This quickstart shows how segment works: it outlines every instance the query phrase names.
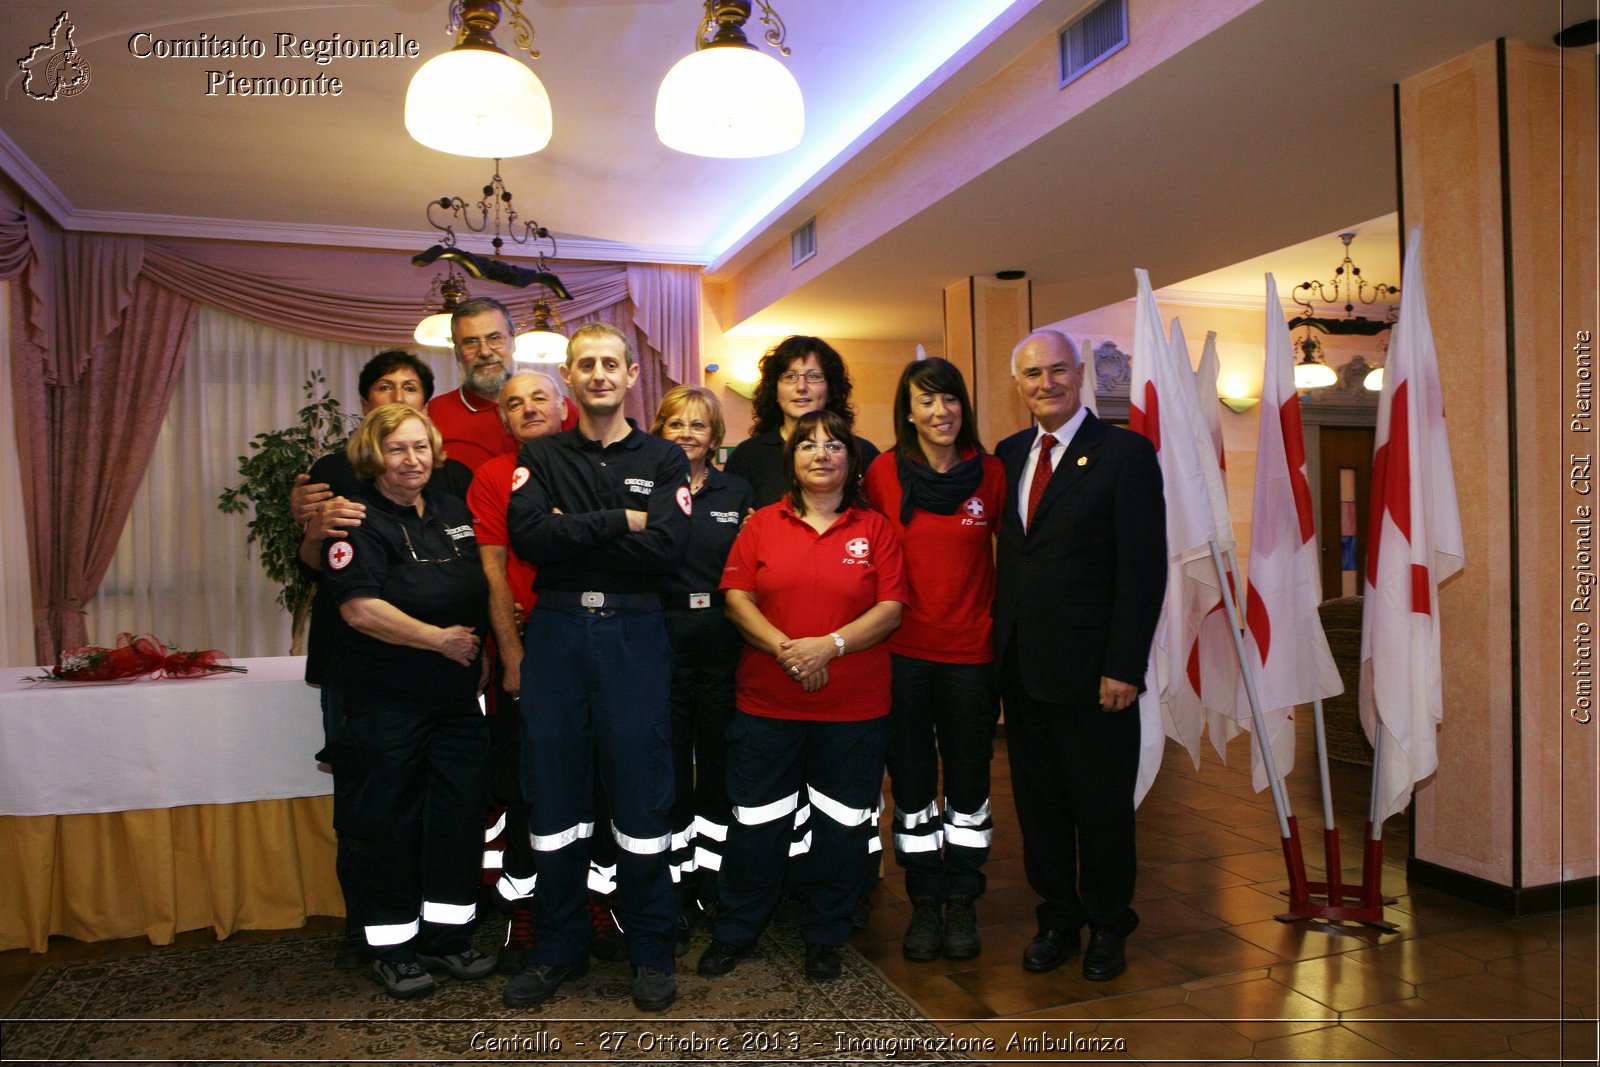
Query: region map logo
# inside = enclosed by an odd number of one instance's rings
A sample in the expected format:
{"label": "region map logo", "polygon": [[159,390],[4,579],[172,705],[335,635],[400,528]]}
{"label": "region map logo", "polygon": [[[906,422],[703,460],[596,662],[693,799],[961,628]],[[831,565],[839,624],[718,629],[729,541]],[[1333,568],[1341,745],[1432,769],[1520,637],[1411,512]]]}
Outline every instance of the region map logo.
{"label": "region map logo", "polygon": [[77,95],[87,88],[90,78],[90,67],[73,42],[74,27],[67,11],[62,11],[51,28],[48,40],[35,45],[16,63],[22,73],[22,87],[27,96],[35,100],[52,101]]}

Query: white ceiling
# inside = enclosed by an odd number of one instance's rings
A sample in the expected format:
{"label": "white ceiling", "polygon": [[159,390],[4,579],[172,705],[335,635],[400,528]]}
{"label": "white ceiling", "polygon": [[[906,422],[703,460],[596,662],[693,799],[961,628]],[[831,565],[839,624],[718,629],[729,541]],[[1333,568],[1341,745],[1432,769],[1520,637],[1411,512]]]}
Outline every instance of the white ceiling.
{"label": "white ceiling", "polygon": [[[1502,35],[1545,45],[1562,20],[1556,0],[1349,0],[1312,9],[1300,0],[1264,0],[1066,124],[875,239],[850,258],[741,325],[741,331],[779,333],[795,329],[844,338],[938,339],[942,288],[966,275],[1019,267],[1035,281],[1035,320],[1051,321],[1127,297],[1132,265],[1148,266],[1156,285],[1207,293],[1259,293],[1264,262],[1284,288],[1330,275],[1339,258],[1338,230],[1359,229],[1354,258],[1373,281],[1397,280],[1396,209],[1392,84]],[[71,228],[416,249],[432,241],[423,206],[438,195],[475,196],[493,164],[429,151],[405,135],[401,115],[405,87],[419,60],[338,60],[326,67],[270,56],[274,35],[417,38],[424,59],[446,48],[444,0],[77,0],[68,9],[92,78],[82,94],[51,102],[26,99],[14,71],[0,81],[0,164]],[[552,95],[556,134],[546,151],[502,164],[519,209],[561,235],[563,255],[703,263],[737,254],[740,235],[765,215],[775,236],[853,179],[845,145],[862,160],[886,151],[1020,48],[1017,36],[1049,33],[1082,6],[1081,0],[1016,0],[968,0],[777,0],[808,109],[807,139],[795,152],[765,160],[721,161],[684,156],[661,147],[652,133],[655,85],[691,46],[698,0],[525,0],[542,58],[531,63]],[[286,99],[205,96],[207,68],[254,74],[337,74],[346,84],[342,96]],[[162,38],[247,35],[267,42],[266,60],[134,59],[127,39],[141,30]],[[9,58],[46,36],[64,0],[4,0],[0,37]],[[1305,242],[1304,259],[1268,255]]]}

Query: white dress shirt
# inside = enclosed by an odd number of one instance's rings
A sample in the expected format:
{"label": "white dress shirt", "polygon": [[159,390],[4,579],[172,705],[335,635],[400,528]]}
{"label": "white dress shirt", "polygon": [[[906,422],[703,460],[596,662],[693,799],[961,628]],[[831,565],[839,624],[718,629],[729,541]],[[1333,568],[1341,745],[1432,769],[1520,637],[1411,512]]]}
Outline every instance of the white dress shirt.
{"label": "white dress shirt", "polygon": [[[1019,480],[1017,498],[1018,513],[1026,530],[1027,522],[1027,504],[1034,472],[1038,464],[1041,443],[1045,431],[1036,427],[1037,431]],[[1086,418],[1087,408],[1080,405],[1076,412],[1061,426],[1051,434],[1057,439],[1050,456],[1052,475],[1059,469],[1071,441]]]}

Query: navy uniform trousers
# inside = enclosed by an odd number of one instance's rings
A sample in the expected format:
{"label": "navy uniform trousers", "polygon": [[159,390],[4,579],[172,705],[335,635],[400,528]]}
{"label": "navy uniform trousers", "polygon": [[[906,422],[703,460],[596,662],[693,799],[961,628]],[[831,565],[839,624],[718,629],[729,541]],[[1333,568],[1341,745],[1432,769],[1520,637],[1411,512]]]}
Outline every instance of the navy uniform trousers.
{"label": "navy uniform trousers", "polygon": [[669,700],[672,660],[663,612],[557,607],[542,595],[528,621],[521,702],[525,723],[522,767],[539,883],[533,899],[536,943],[530,959],[535,965],[573,965],[585,958],[593,927],[584,906],[596,817],[594,779],[597,768],[617,846],[617,917],[634,964],[673,971],[673,930],[677,909],[669,872],[673,778]]}
{"label": "navy uniform trousers", "polygon": [[[742,946],[754,945],[779,900],[788,855],[801,852],[789,870],[789,887],[803,894],[807,906],[799,924],[805,943],[838,946],[852,933],[852,909],[876,873],[878,855],[875,814],[880,803],[887,733],[887,716],[848,722],[776,719],[738,712],[728,732],[728,794],[734,810],[719,881],[721,907],[713,930],[716,939]],[[798,814],[803,839],[792,844]]]}

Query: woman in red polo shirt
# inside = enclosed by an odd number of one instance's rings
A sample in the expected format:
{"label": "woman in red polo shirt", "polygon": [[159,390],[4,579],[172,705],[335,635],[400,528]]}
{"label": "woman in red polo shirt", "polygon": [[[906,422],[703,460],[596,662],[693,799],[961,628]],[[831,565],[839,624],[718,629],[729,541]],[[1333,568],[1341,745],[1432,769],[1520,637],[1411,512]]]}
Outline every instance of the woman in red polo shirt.
{"label": "woman in red polo shirt", "polygon": [[[870,465],[863,490],[868,502],[888,519],[902,541],[911,593],[903,624],[886,643],[891,654],[893,695],[887,758],[894,802],[894,847],[914,910],[903,943],[903,955],[911,960],[972,959],[980,950],[974,902],[985,890],[984,866],[991,842],[990,771],[998,706],[993,678],[990,613],[995,591],[993,541],[1005,497],[1005,470],[999,459],[983,453],[964,380],[955,365],[938,358],[912,362],[901,375],[893,402],[897,445]],[[936,801],[943,761],[943,815]]]}
{"label": "woman in red polo shirt", "polygon": [[798,924],[807,947],[806,974],[814,981],[832,980],[842,970],[838,949],[852,929],[851,912],[875,865],[873,817],[881,790],[890,699],[888,650],[880,643],[898,626],[907,597],[901,548],[886,518],[860,505],[845,488],[859,484],[860,454],[847,420],[825,409],[803,415],[785,442],[783,460],[790,492],[749,518],[734,545],[722,578],[728,616],[746,639],[737,678],[737,714],[727,733],[727,785],[734,816],[725,847],[713,941],[697,963],[700,975],[724,975],[751,952],[778,899],[797,811],[810,845],[790,871],[791,886],[804,895],[805,911]]}

